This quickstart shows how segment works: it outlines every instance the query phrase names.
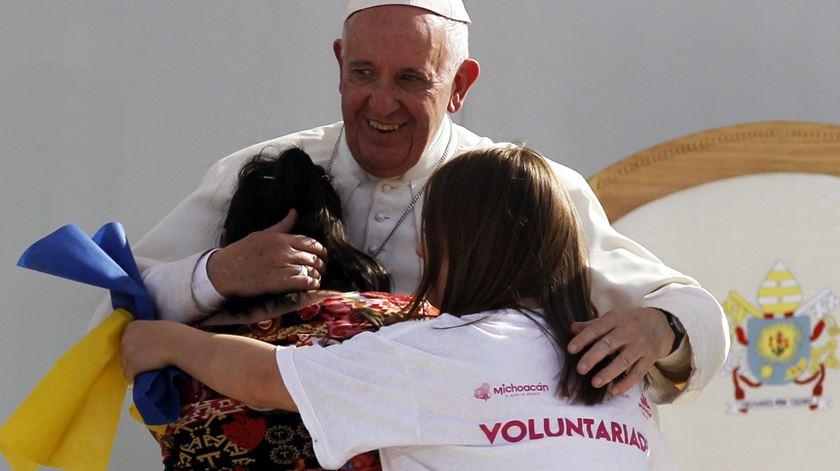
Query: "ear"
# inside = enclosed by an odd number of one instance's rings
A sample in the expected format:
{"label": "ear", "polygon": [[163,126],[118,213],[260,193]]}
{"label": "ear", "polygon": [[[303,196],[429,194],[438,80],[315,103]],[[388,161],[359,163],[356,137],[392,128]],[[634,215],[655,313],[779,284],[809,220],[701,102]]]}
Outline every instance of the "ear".
{"label": "ear", "polygon": [[447,109],[450,113],[454,113],[460,110],[464,103],[469,90],[478,78],[480,74],[480,67],[478,62],[472,59],[466,59],[461,65],[456,73],[454,80],[451,94]]}
{"label": "ear", "polygon": [[337,61],[339,68],[339,91],[342,92],[343,76],[343,67],[342,44],[341,39],[336,39],[333,43],[333,51]]}

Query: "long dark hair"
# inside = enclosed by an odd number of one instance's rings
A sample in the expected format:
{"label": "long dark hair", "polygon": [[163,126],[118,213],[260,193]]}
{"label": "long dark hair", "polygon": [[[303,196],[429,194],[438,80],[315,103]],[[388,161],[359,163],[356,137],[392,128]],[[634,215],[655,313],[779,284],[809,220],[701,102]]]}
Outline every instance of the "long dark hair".
{"label": "long dark hair", "polygon": [[[415,305],[435,290],[444,269],[446,278],[445,287],[438,293],[441,311],[456,316],[506,308],[518,309],[530,318],[541,317],[547,326],[544,330],[556,343],[562,367],[558,387],[559,395],[590,405],[603,401],[606,388],[595,388],[590,384],[595,368],[586,375],[579,375],[574,367],[582,354],[565,353],[572,335],[570,327],[573,322],[595,319],[598,315],[589,297],[587,259],[575,213],[567,193],[544,158],[537,152],[526,147],[477,149],[457,157],[439,169],[427,183],[423,213],[423,230],[425,247],[424,272],[415,296]],[[536,301],[543,312],[527,308],[529,301]]]}
{"label": "long dark hair", "polygon": [[[273,158],[268,148],[245,164],[240,171],[237,188],[231,200],[220,243],[224,246],[240,240],[252,232],[266,229],[283,219],[292,207],[299,213],[291,233],[308,236],[320,242],[327,250],[326,269],[320,284],[321,289],[341,291],[391,291],[390,278],[386,270],[371,256],[354,248],[349,241],[344,225],[340,198],[332,186],[324,169],[314,164],[308,154],[299,148],[291,147]],[[231,299],[224,308],[237,312],[241,312],[252,306],[262,303],[272,294],[260,297]]]}

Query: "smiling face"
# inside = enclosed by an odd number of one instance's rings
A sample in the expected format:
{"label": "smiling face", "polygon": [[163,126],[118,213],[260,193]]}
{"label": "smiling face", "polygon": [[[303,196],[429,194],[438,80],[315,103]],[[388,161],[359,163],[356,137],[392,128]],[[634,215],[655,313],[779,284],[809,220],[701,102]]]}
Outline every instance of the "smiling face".
{"label": "smiling face", "polygon": [[422,9],[404,6],[392,5],[366,9],[352,15],[345,24],[344,39],[335,41],[334,50],[340,66],[340,92],[347,144],[353,156],[362,168],[376,177],[393,177],[403,174],[420,160],[426,147],[439,128],[447,111],[453,112],[459,109],[467,90],[478,75],[477,62],[471,78],[464,75],[462,68],[452,67],[443,20]]}

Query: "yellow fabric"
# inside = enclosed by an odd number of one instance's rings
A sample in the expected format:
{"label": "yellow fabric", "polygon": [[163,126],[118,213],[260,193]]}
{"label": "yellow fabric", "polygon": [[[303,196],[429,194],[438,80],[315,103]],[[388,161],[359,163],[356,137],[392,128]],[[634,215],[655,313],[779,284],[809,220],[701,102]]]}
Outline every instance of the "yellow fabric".
{"label": "yellow fabric", "polygon": [[120,341],[122,333],[133,317],[128,311],[118,309],[61,357],[32,392],[0,429],[0,449],[15,471],[31,471],[43,465],[68,470],[92,471],[106,470],[110,457],[128,381],[124,379],[120,359]]}
{"label": "yellow fabric", "polygon": [[131,404],[129,408],[129,414],[134,420],[143,425],[149,430],[153,432],[159,433],[163,433],[166,429],[168,425],[151,425],[145,424],[144,420],[142,416],[137,408],[135,404]]}

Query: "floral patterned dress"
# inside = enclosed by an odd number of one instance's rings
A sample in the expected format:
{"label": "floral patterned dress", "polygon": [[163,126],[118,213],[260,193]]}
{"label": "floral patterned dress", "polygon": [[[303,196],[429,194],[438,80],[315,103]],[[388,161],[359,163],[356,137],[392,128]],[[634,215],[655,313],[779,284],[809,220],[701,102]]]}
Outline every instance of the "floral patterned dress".
{"label": "floral patterned dress", "polygon": [[[320,470],[313,451],[311,440],[299,414],[275,410],[257,410],[243,403],[223,396],[192,378],[179,385],[182,405],[179,421],[166,426],[163,432],[151,432],[160,445],[166,470]],[[272,319],[249,324],[202,327],[213,332],[246,336],[277,345],[326,346],[339,343],[363,331],[374,331],[383,326],[407,320],[420,320],[437,316],[438,312],[432,306],[424,305],[418,314],[410,318],[405,312],[412,299],[408,296],[369,292],[351,292],[331,296],[317,303]],[[381,470],[378,452],[372,451],[355,457],[341,468],[345,470]]]}

